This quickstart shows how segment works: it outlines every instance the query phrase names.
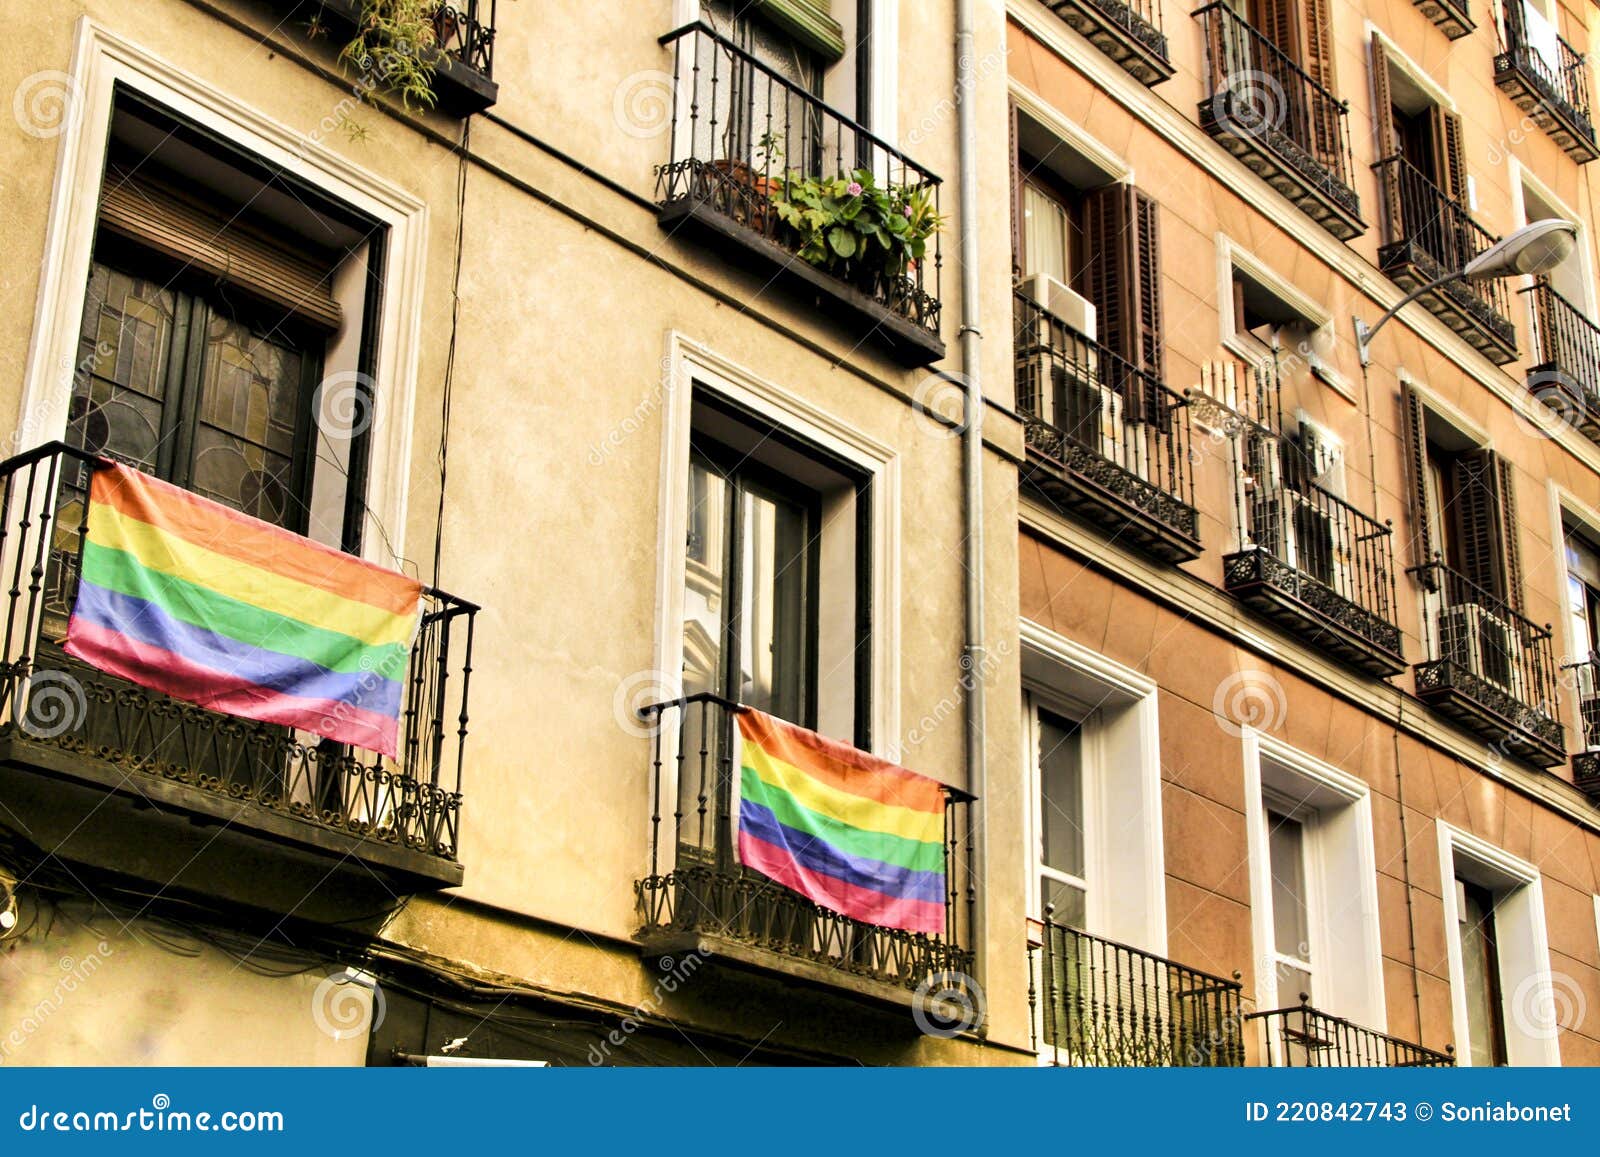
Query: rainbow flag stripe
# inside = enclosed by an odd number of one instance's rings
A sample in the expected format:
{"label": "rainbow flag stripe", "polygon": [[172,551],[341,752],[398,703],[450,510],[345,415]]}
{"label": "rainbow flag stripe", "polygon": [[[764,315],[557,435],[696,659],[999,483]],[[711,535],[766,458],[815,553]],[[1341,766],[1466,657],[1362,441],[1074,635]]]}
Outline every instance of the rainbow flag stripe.
{"label": "rainbow flag stripe", "polygon": [[737,716],[741,740],[737,845],[741,863],[827,908],[865,923],[937,935],[945,930],[946,865],[944,844],[945,798],[942,786],[936,781],[749,708]]}
{"label": "rainbow flag stripe", "polygon": [[421,584],[116,463],[97,468],[92,480],[80,579],[65,646],[68,653],[111,674],[215,711],[299,729],[395,757],[402,675],[421,615]]}

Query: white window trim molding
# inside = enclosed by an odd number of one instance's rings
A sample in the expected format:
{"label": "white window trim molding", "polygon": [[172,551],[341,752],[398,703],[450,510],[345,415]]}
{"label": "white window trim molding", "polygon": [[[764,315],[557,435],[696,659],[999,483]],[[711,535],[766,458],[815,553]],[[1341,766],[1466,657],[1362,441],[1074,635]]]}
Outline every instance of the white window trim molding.
{"label": "white window trim molding", "polygon": [[[1588,221],[1583,215],[1577,213],[1528,167],[1513,154],[1506,157],[1511,193],[1512,219],[1520,225],[1527,222],[1526,188],[1531,187],[1538,196],[1557,211],[1559,215],[1575,227],[1578,235],[1574,253],[1579,260],[1584,289],[1584,299],[1575,303],[1587,319],[1594,320],[1597,313],[1597,303],[1592,238]],[[1536,280],[1531,277],[1520,278],[1523,286],[1531,286]]]}
{"label": "white window trim molding", "polygon": [[[1440,819],[1435,820],[1438,834],[1445,929],[1457,1066],[1472,1066],[1470,1038],[1455,882],[1458,857],[1470,860],[1513,884],[1506,894],[1496,897],[1496,932],[1500,947],[1502,1015],[1506,1032],[1507,1062],[1515,1066],[1560,1066],[1559,1038],[1519,1031],[1515,1011],[1522,986],[1541,977],[1546,986],[1550,983],[1550,963],[1541,875],[1536,866]],[[1506,951],[1517,948],[1533,967],[1514,985],[1506,985]],[[1499,913],[1510,900],[1517,905],[1512,915],[1520,919],[1524,936],[1502,936]],[[1528,1007],[1537,1007],[1537,999],[1527,1001]]]}
{"label": "white window trim molding", "polygon": [[[1089,863],[1088,931],[1163,957],[1167,955],[1166,895],[1158,697],[1155,681],[1029,619],[1022,619],[1019,632],[1024,664],[1040,673],[1025,679],[1025,689],[1048,698],[1061,698],[1060,682],[1073,678],[1089,681],[1105,691],[1120,716],[1121,741],[1136,750],[1133,758],[1116,762],[1118,774],[1133,776],[1142,806],[1137,810],[1141,827],[1131,857],[1137,867],[1124,866],[1123,873],[1137,872],[1142,888],[1137,895],[1125,895],[1114,913],[1103,903],[1108,879],[1119,875],[1104,862],[1109,849],[1103,841],[1090,841],[1102,863]],[[1109,831],[1106,792],[1085,788],[1085,824]],[[1037,846],[1037,804],[1031,799],[1027,802],[1029,863]],[[1024,783],[1035,785],[1034,754],[1025,742],[1022,753]],[[1106,729],[1102,726],[1094,745],[1100,749],[1084,753],[1107,766]],[[1035,914],[1039,914],[1036,879],[1028,887]]]}
{"label": "white window trim molding", "polygon": [[665,401],[661,457],[655,667],[667,698],[680,693],[681,680],[687,523],[683,497],[688,493],[693,395],[697,384],[820,446],[870,475],[872,608],[871,732],[873,753],[886,758],[900,746],[900,685],[901,485],[899,456],[893,449],[865,435],[850,421],[820,409],[796,394],[761,377],[677,330],[667,333],[664,367]]}
{"label": "white window trim molding", "polygon": [[1446,401],[1426,384],[1426,380],[1402,367],[1397,370],[1397,380],[1410,388],[1421,400],[1427,411],[1451,427],[1463,438],[1481,448],[1494,449],[1494,443],[1487,429],[1470,418],[1458,407]]}
{"label": "white window trim molding", "polygon": [[1326,859],[1322,850],[1327,837],[1328,804],[1317,806],[1318,823],[1305,831],[1308,842],[1307,887],[1316,906],[1309,931],[1316,975],[1348,982],[1349,965],[1330,960],[1329,905],[1332,897],[1354,885],[1360,941],[1352,953],[1360,957],[1363,982],[1347,991],[1336,991],[1334,1002],[1314,994],[1314,1006],[1383,1033],[1387,1028],[1370,790],[1365,781],[1248,726],[1241,729],[1244,760],[1245,811],[1254,949],[1256,1008],[1269,1010],[1297,1004],[1297,994],[1280,995],[1274,962],[1277,958],[1271,906],[1271,881],[1266,794],[1271,788],[1263,780],[1262,764],[1265,759],[1325,795],[1331,795],[1351,810],[1359,878],[1337,891],[1322,876]]}
{"label": "white window trim molding", "polygon": [[[1600,510],[1586,504],[1570,491],[1551,478],[1547,483],[1552,533],[1565,539],[1567,522],[1576,522],[1598,542],[1600,542]],[[1566,645],[1564,659],[1570,660],[1587,651],[1587,642],[1572,635],[1573,613],[1567,579],[1569,575],[1563,546],[1557,548],[1557,598],[1559,611],[1566,626],[1563,637]],[[1577,720],[1582,717],[1575,712],[1570,718]]]}
{"label": "white window trim molding", "polygon": [[1135,171],[1126,160],[1075,122],[1060,113],[1042,97],[1014,78],[1009,78],[1008,91],[1019,112],[1036,122],[1069,149],[1110,175],[1113,183],[1133,183]]}
{"label": "white window trim molding", "polygon": [[371,442],[363,556],[392,567],[403,557],[424,284],[428,215],[424,202],[314,143],[304,134],[269,119],[248,103],[170,63],[85,16],[78,21],[70,74],[71,95],[59,143],[32,338],[23,379],[16,449],[30,448],[65,436],[99,201],[87,192],[101,187],[115,85],[120,83],[295,175],[388,226],[378,360],[373,368],[374,413],[379,416]]}
{"label": "white window trim molding", "polygon": [[[1218,323],[1221,345],[1251,364],[1263,364],[1272,361],[1272,349],[1252,336],[1236,331],[1233,304],[1233,279],[1236,270],[1264,286],[1318,329],[1333,329],[1334,314],[1222,231],[1215,235],[1218,277]],[[1317,380],[1326,384],[1348,403],[1357,404],[1358,400],[1354,388],[1331,362],[1323,362],[1315,374]]]}

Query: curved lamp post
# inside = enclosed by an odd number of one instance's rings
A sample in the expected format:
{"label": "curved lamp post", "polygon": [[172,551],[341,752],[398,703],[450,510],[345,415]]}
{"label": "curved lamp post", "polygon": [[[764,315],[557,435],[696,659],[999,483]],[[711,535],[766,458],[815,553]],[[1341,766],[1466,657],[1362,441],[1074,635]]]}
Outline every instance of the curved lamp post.
{"label": "curved lamp post", "polygon": [[1547,273],[1559,266],[1572,252],[1576,241],[1576,226],[1567,220],[1546,219],[1529,223],[1501,239],[1462,268],[1434,280],[1409,293],[1369,328],[1358,316],[1354,321],[1360,364],[1365,369],[1370,363],[1370,343],[1378,331],[1406,305],[1442,285],[1455,281],[1488,281],[1516,275],[1537,275]]}

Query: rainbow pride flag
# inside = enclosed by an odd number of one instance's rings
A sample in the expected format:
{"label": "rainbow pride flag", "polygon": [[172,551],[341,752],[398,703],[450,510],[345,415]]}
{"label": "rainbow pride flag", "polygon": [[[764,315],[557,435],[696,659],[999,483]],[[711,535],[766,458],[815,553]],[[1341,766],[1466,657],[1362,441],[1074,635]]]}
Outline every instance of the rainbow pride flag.
{"label": "rainbow pride flag", "polygon": [[944,839],[945,796],[940,783],[755,710],[745,709],[737,717],[741,740],[738,817],[738,852],[742,864],[830,909],[865,923],[936,935],[945,931],[946,865]]}
{"label": "rainbow pride flag", "polygon": [[395,757],[404,666],[421,617],[420,583],[294,534],[117,463],[97,468],[92,480],[80,579],[65,651],[108,673],[218,712],[314,732],[334,740]]}

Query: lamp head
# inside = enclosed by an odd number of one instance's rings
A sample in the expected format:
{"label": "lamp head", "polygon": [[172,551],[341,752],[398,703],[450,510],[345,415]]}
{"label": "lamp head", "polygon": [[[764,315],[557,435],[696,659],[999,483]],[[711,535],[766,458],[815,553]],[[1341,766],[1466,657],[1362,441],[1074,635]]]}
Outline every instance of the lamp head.
{"label": "lamp head", "polygon": [[1470,262],[1462,269],[1464,279],[1476,281],[1490,280],[1516,275],[1537,275],[1549,273],[1559,266],[1572,252],[1576,241],[1576,226],[1569,221],[1558,219],[1545,219],[1529,223],[1503,238]]}

